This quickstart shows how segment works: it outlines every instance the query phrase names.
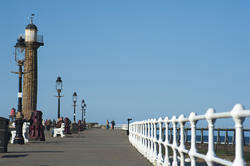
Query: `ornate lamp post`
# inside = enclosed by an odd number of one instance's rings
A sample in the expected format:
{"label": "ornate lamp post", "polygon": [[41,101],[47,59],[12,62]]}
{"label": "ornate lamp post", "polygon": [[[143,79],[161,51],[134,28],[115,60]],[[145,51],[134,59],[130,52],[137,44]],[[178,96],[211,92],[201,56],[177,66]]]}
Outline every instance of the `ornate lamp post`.
{"label": "ornate lamp post", "polygon": [[83,99],[81,104],[82,112],[82,122],[83,122],[85,114],[84,109],[85,111],[85,107],[86,105],[84,99]]}
{"label": "ornate lamp post", "polygon": [[60,76],[58,76],[56,82],[56,89],[58,93],[58,96],[56,96],[58,99],[58,120],[60,117],[60,98],[64,96],[61,96],[60,94],[62,90],[62,81]]}
{"label": "ornate lamp post", "polygon": [[75,111],[77,99],[77,94],[78,93],[74,92],[72,98],[74,110],[73,118],[72,129],[72,134],[77,134],[78,132],[78,127],[76,123],[75,114],[76,116]]}
{"label": "ornate lamp post", "polygon": [[86,129],[86,112],[87,106],[88,105],[84,104],[84,129]]}
{"label": "ornate lamp post", "polygon": [[86,110],[87,106],[84,100],[83,99],[81,104],[82,110],[82,121],[84,129],[86,128]]}
{"label": "ornate lamp post", "polygon": [[72,98],[74,110],[73,119],[75,124],[76,123],[75,116],[76,115],[75,112],[76,105],[77,99],[77,94],[78,93],[74,92]]}
{"label": "ornate lamp post", "polygon": [[24,144],[24,140],[22,132],[23,121],[22,108],[22,75],[24,74],[22,70],[22,66],[23,66],[25,60],[25,56],[24,52],[25,48],[25,43],[24,39],[20,36],[17,41],[16,45],[14,46],[15,48],[15,62],[16,60],[18,67],[19,65],[19,71],[17,72],[12,72],[19,75],[19,79],[18,96],[18,111],[16,115],[16,119],[15,123],[16,127],[16,135],[14,140],[14,144]]}

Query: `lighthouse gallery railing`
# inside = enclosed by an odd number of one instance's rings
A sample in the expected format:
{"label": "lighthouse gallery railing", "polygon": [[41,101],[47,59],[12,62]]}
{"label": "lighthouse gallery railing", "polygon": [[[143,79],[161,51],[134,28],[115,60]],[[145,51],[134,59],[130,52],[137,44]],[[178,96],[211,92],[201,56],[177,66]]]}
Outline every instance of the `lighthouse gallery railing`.
{"label": "lighthouse gallery railing", "polygon": [[[159,118],[158,120],[154,119],[147,120],[143,121],[134,122],[130,124],[130,132],[129,139],[132,145],[141,153],[152,163],[155,165],[161,165],[168,166],[170,165],[175,166],[179,165],[184,166],[186,161],[190,159],[191,166],[195,166],[198,158],[202,159],[206,162],[208,166],[212,166],[216,163],[227,166],[246,166],[243,154],[243,123],[246,117],[250,117],[250,110],[245,110],[241,104],[236,104],[233,109],[229,112],[217,113],[212,108],[208,109],[205,115],[196,115],[193,111],[188,118],[181,114],[177,119],[174,115],[170,120],[167,116],[165,119]],[[214,150],[214,126],[216,119],[223,119],[226,118],[232,118],[234,122],[235,130],[235,157],[233,162],[217,157]],[[198,153],[196,145],[196,125],[199,120],[206,120],[208,124],[208,149],[206,154]],[[188,121],[190,123],[191,131],[191,146],[188,150],[185,146],[184,135],[185,125]],[[172,125],[173,139],[171,143],[168,136],[170,125]],[[178,145],[177,141],[177,130],[178,124],[180,129],[180,141]],[[169,149],[167,148],[171,148],[173,153],[170,157],[169,153]],[[164,127],[165,134],[162,132]],[[189,156],[186,159],[185,156]]]}

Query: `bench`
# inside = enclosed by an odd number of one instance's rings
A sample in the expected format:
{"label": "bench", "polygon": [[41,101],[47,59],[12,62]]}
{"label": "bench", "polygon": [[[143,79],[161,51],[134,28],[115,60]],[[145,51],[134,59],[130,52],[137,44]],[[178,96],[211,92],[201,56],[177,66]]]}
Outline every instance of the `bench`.
{"label": "bench", "polygon": [[60,128],[54,128],[53,131],[53,137],[57,137],[57,135],[60,135],[62,137],[66,136],[64,134],[65,125],[66,124],[62,123]]}
{"label": "bench", "polygon": [[[24,121],[22,130],[24,141],[24,143],[28,143],[29,133],[29,129],[30,123],[29,122],[25,122]],[[16,134],[16,130],[12,130],[14,131],[11,131],[11,136],[10,143],[13,144],[14,142],[14,141]],[[13,123],[13,127],[15,127],[15,123]]]}

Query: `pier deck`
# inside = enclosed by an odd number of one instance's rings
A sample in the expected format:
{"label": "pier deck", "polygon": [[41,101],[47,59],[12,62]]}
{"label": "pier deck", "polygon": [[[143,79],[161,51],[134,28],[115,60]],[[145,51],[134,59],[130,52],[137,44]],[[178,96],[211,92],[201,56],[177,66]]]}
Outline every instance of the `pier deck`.
{"label": "pier deck", "polygon": [[140,154],[132,146],[129,142],[124,130],[114,130],[94,129],[90,129],[83,132],[66,137],[62,138],[58,137],[56,138],[47,137],[45,142],[35,142],[23,145],[8,145],[8,153],[0,153],[0,166],[19,166],[23,165],[28,166],[82,166],[80,165],[89,166],[150,166],[151,164]]}

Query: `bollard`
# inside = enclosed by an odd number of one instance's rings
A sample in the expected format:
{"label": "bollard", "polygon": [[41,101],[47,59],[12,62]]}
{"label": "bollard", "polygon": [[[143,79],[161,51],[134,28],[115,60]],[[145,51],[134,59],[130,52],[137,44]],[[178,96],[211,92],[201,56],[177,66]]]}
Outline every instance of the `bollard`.
{"label": "bollard", "polygon": [[129,124],[132,119],[133,118],[129,118],[127,119],[128,123],[128,128],[126,132],[127,135],[129,135]]}

